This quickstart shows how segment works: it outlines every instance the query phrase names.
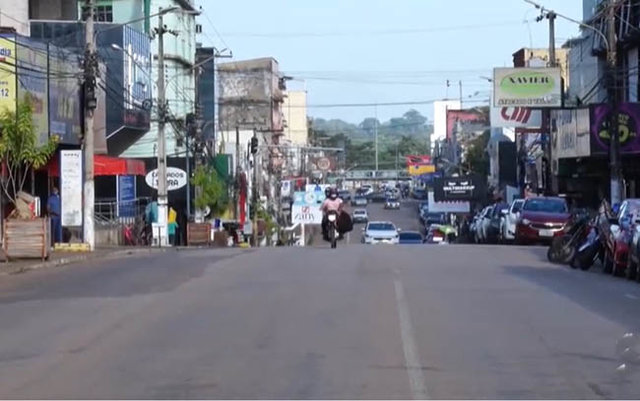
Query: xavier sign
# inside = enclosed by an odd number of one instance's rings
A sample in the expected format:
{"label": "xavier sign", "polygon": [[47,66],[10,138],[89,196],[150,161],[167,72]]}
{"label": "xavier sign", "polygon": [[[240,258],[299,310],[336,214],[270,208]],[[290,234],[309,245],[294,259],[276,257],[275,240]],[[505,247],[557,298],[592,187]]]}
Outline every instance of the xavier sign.
{"label": "xavier sign", "polygon": [[494,87],[494,107],[501,107],[514,106],[540,108],[562,107],[562,85],[561,72],[560,68],[495,68],[493,81]]}

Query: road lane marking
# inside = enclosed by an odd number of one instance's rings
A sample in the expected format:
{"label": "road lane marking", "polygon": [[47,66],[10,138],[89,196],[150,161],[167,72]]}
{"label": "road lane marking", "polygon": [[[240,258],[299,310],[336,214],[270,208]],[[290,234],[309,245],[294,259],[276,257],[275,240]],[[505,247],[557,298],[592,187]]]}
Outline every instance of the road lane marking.
{"label": "road lane marking", "polygon": [[638,296],[632,294],[626,293],[625,296],[626,297],[630,299],[636,300],[640,299]]}
{"label": "road lane marking", "polygon": [[405,365],[408,375],[413,398],[416,399],[428,399],[428,393],[423,374],[415,342],[413,326],[412,325],[407,302],[402,282],[400,280],[398,270],[395,271],[394,283],[400,326],[402,342],[405,360]]}

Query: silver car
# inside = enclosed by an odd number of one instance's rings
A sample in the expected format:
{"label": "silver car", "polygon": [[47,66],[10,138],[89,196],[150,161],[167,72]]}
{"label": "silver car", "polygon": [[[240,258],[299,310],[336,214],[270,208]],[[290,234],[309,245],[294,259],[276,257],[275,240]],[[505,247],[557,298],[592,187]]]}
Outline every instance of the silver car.
{"label": "silver car", "polygon": [[399,244],[399,231],[393,223],[386,221],[372,221],[374,222],[369,222],[365,228],[363,228],[363,232],[362,243],[367,244]]}

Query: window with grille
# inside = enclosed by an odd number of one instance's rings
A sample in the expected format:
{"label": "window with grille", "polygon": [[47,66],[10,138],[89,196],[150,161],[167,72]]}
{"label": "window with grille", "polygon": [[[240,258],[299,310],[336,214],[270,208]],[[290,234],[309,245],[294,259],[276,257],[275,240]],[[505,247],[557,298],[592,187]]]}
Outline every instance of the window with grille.
{"label": "window with grille", "polygon": [[[99,5],[95,6],[94,13],[94,21],[101,22],[113,22],[113,9],[112,5]],[[86,20],[87,15],[89,10],[85,7],[83,7],[82,14],[82,20]]]}

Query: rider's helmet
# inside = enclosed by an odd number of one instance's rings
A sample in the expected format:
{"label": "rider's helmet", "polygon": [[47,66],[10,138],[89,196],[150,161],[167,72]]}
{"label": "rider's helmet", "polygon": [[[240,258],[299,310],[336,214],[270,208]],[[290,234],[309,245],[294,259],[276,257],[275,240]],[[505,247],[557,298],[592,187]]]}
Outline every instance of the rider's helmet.
{"label": "rider's helmet", "polygon": [[329,195],[328,197],[333,200],[337,199],[338,197],[338,193],[336,189],[334,188],[329,188]]}

